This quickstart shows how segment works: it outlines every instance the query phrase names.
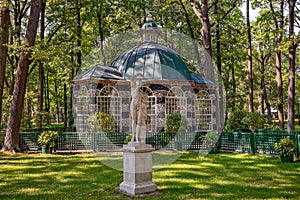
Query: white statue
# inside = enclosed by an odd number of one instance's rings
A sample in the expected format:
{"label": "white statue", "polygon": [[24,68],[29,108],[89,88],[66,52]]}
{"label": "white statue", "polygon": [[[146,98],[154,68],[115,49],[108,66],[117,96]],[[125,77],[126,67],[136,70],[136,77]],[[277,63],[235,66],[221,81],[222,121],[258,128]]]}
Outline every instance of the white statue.
{"label": "white statue", "polygon": [[141,92],[142,80],[142,74],[137,74],[132,78],[131,83],[131,98],[132,98],[130,107],[130,111],[132,122],[132,132],[133,134],[131,142],[132,140],[132,143],[135,139],[137,143],[146,143],[146,131],[147,111],[147,104],[148,96],[142,90]]}

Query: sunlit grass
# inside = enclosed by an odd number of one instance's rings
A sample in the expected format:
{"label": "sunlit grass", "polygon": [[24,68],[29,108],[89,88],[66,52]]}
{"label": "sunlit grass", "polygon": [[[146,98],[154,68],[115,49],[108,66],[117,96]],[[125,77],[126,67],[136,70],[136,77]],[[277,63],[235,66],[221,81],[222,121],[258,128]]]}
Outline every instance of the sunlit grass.
{"label": "sunlit grass", "polygon": [[[240,154],[211,154],[200,158],[198,153],[183,153],[179,159],[170,165],[166,165],[158,170],[153,171],[153,181],[157,186],[159,194],[143,198],[146,199],[247,199],[300,199],[300,162],[290,163],[281,163],[278,158],[258,155]],[[75,154],[54,154],[50,155],[34,154],[19,154],[13,155],[0,153],[0,199],[70,199],[74,200],[79,199],[132,199],[119,193],[119,185],[123,179],[122,171],[111,168],[101,162],[105,160],[120,162],[120,154],[113,154],[111,160],[102,155],[101,159],[93,154],[89,153]],[[167,152],[163,152],[161,158],[168,158]]]}

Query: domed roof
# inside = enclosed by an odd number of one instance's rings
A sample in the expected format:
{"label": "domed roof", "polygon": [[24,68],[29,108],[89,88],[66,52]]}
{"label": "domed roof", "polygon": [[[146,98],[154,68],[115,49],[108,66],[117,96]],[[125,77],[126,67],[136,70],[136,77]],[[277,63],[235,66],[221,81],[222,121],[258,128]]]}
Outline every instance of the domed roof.
{"label": "domed roof", "polygon": [[112,64],[112,66],[118,69],[125,79],[129,79],[140,72],[143,76],[143,80],[167,80],[190,81],[194,81],[185,63],[179,55],[173,50],[165,46],[155,43],[142,43],[124,52],[118,57],[115,60]]}
{"label": "domed roof", "polygon": [[145,30],[154,29],[158,29],[157,23],[156,25],[153,21],[149,21],[145,23],[144,23],[141,29]]}
{"label": "domed roof", "polygon": [[98,65],[95,65],[95,66],[77,75],[73,80],[74,81],[93,80],[119,80],[123,79],[122,75],[118,70],[111,67]]}

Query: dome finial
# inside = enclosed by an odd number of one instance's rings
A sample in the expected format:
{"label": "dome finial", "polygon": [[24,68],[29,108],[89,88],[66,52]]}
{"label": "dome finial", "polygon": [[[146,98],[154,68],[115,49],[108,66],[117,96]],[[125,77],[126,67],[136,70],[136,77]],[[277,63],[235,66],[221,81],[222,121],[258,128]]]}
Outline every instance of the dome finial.
{"label": "dome finial", "polygon": [[148,11],[146,11],[147,17],[147,22],[142,26],[141,30],[142,38],[142,42],[152,42],[157,43],[159,34],[160,34],[160,31],[158,27],[152,20],[152,14]]}
{"label": "dome finial", "polygon": [[147,22],[149,22],[153,21],[152,16],[152,15],[149,11],[147,17]]}

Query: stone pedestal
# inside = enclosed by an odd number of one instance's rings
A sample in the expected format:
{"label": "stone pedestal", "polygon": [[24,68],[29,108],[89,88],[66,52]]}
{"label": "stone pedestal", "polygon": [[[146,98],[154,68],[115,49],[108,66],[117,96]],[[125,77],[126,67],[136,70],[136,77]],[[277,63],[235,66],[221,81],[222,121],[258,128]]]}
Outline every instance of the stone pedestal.
{"label": "stone pedestal", "polygon": [[152,181],[152,153],[153,149],[151,145],[143,144],[141,143],[131,142],[127,145],[124,145],[123,162],[124,168],[123,177],[123,181],[120,185],[120,191],[125,194],[135,196],[151,194],[156,192],[156,185]]}

